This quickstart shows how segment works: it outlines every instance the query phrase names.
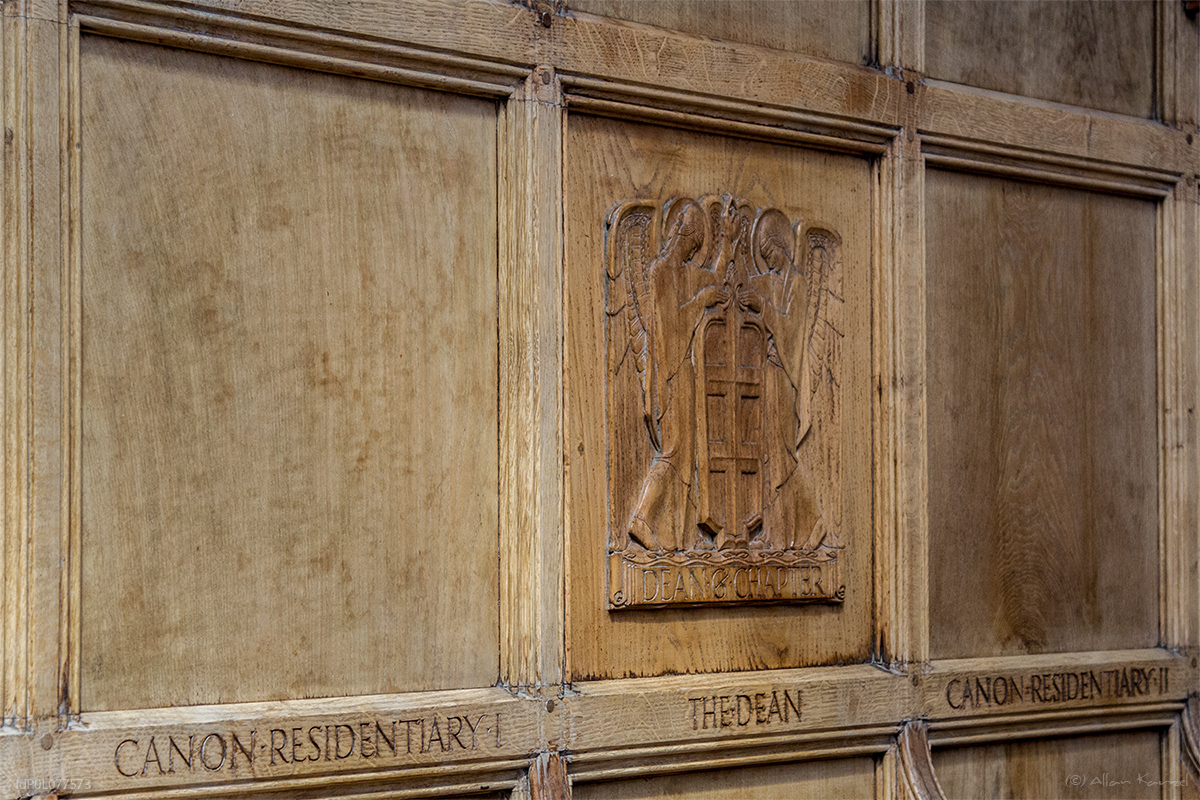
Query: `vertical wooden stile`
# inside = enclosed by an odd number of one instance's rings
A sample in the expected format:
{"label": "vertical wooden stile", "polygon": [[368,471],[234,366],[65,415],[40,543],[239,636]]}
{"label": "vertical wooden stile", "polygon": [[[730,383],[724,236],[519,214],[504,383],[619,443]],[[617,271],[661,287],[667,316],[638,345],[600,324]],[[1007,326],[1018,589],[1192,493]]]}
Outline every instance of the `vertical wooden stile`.
{"label": "vertical wooden stile", "polygon": [[60,581],[60,688],[59,709],[60,725],[79,713],[79,660],[79,603],[81,595],[80,554],[81,524],[82,396],[82,270],[80,240],[80,158],[79,23],[71,19],[62,37],[63,89],[63,133],[62,138],[63,202],[63,430],[62,533],[63,571]]}
{"label": "vertical wooden stile", "polygon": [[4,76],[3,109],[5,133],[4,160],[3,268],[4,284],[3,410],[4,432],[3,576],[2,707],[4,725],[25,726],[28,710],[29,649],[28,554],[29,406],[28,366],[29,342],[30,222],[29,218],[30,196],[28,117],[27,19],[19,14],[4,13],[2,44]]}
{"label": "vertical wooden stile", "polygon": [[897,666],[928,662],[928,528],[925,441],[924,167],[918,133],[922,92],[920,70],[923,65],[923,4],[903,1],[887,4],[893,15],[890,53],[884,51],[885,40],[881,38],[881,61],[890,57],[890,66],[901,69],[906,91],[901,96],[901,127],[880,167],[880,205],[876,212],[882,226],[876,330],[881,371],[878,386],[880,437],[891,437],[886,447],[880,447],[879,485],[876,491],[880,565],[879,574],[892,577],[892,591],[883,593],[881,615],[890,627],[883,640],[885,660]]}
{"label": "vertical wooden stile", "polygon": [[500,358],[501,682],[515,689],[559,686],[563,679],[563,593],[561,393],[562,358],[561,337],[562,183],[561,179],[562,103],[558,77],[550,66],[537,67],[504,107],[500,124],[501,201],[500,220]]}
{"label": "vertical wooden stile", "polygon": [[29,513],[27,592],[29,607],[29,683],[26,688],[31,718],[54,718],[58,715],[60,698],[59,633],[61,601],[63,435],[63,205],[63,47],[65,4],[31,4],[26,24],[26,84],[29,92],[27,121],[30,193],[28,262],[30,299],[29,358],[25,374],[29,384],[29,473],[24,488],[28,495]]}

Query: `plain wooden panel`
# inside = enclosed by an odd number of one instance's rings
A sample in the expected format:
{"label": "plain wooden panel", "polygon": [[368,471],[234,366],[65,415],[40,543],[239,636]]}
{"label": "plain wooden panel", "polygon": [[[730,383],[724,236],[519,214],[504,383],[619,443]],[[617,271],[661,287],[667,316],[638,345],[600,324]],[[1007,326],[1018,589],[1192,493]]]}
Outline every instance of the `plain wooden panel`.
{"label": "plain wooden panel", "polygon": [[1180,800],[1200,800],[1200,781],[1198,781],[1195,773],[1191,771],[1186,764],[1181,764],[1178,779],[1181,783],[1179,790],[1179,794]]}
{"label": "plain wooden panel", "polygon": [[495,104],[488,102],[137,44],[87,38],[83,41],[83,489],[82,706],[86,710],[493,685],[498,668]]}
{"label": "plain wooden panel", "polygon": [[942,171],[930,171],[926,180],[927,337],[931,656],[937,658],[1130,648],[1157,644],[1159,604],[1157,467],[1155,205],[1151,202]]}
{"label": "plain wooden panel", "polygon": [[[568,118],[566,154],[566,386],[568,541],[568,639],[570,670],[575,680],[861,662],[869,658],[872,606],[870,351],[870,190],[868,162],[854,157],[573,114]],[[622,201],[641,198],[657,203],[676,196],[693,198],[727,191],[759,207],[775,206],[791,219],[836,230],[842,238],[844,321],[842,355],[840,442],[833,435],[813,434],[801,453],[836,452],[841,462],[840,515],[844,548],[840,556],[846,590],[844,604],[799,606],[745,606],[608,611],[606,551],[611,519],[624,519],[637,498],[638,480],[622,483],[618,474],[644,475],[653,457],[642,420],[636,379],[631,368],[606,378],[604,222],[609,211]],[[629,492],[607,500],[611,474],[613,486],[626,486]],[[614,386],[614,410],[606,408],[606,383]],[[606,431],[606,416],[614,412],[611,436]]]}
{"label": "plain wooden panel", "polygon": [[740,768],[717,771],[631,779],[607,783],[586,783],[575,786],[572,793],[574,800],[731,800],[777,800],[781,798],[832,800],[836,798],[869,798],[874,796],[875,764],[872,758],[856,758],[793,764],[783,764]]}
{"label": "plain wooden panel", "polygon": [[870,62],[870,3],[866,0],[667,0],[652,2],[641,0],[576,0],[567,4],[570,10],[627,20],[711,38],[805,54],[859,64]]}
{"label": "plain wooden panel", "polygon": [[1010,0],[931,0],[925,7],[926,70],[931,77],[983,88],[1143,117],[1154,115],[1154,79],[1155,3],[1151,0],[1025,0],[1017,3]]}
{"label": "plain wooden panel", "polygon": [[1159,798],[1163,796],[1162,778],[1161,737],[1157,731],[1136,731],[1123,733],[959,747],[933,751],[932,758],[935,772],[948,799],[1033,800],[1060,798],[1064,800],[1106,798],[1129,800],[1136,798]]}
{"label": "plain wooden panel", "polygon": [[1187,756],[1184,755],[1179,766],[1179,771],[1177,780],[1180,781],[1179,792],[1179,796],[1180,800],[1200,800],[1200,781],[1196,771],[1187,763]]}

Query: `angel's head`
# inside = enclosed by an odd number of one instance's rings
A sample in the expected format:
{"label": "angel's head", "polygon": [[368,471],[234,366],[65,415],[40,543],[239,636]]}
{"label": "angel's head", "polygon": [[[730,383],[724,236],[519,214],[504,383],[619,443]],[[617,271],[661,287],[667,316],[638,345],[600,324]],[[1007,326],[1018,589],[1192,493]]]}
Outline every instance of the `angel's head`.
{"label": "angel's head", "polygon": [[795,233],[786,215],[778,209],[772,208],[761,213],[755,224],[753,239],[754,258],[760,273],[768,272],[782,276],[792,267],[795,250]]}
{"label": "angel's head", "polygon": [[669,202],[664,215],[664,229],[666,233],[664,249],[678,258],[680,265],[703,260],[708,237],[707,221],[701,208],[695,201],[687,199],[677,199]]}

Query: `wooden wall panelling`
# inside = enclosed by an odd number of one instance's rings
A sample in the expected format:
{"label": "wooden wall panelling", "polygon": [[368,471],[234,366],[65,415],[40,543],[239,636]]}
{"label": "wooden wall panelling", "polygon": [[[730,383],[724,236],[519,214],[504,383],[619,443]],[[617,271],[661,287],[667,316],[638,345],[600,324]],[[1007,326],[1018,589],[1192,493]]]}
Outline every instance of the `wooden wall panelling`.
{"label": "wooden wall panelling", "polygon": [[[840,661],[864,657],[866,641],[855,642],[863,624],[869,624],[870,597],[852,598],[853,571],[870,563],[864,554],[846,562],[847,599],[844,612],[833,606],[805,609],[803,615],[780,607],[747,608],[732,615],[713,609],[611,614],[604,608],[603,556],[612,513],[619,517],[628,511],[607,508],[605,458],[604,415],[603,382],[595,371],[606,364],[603,281],[591,271],[602,253],[604,217],[617,202],[636,197],[702,197],[707,194],[752,192],[756,205],[777,204],[794,218],[821,219],[833,229],[870,225],[869,166],[858,159],[740,141],[637,124],[571,115],[567,138],[568,314],[568,436],[573,454],[582,447],[585,469],[568,474],[571,553],[569,602],[572,631],[588,631],[571,636],[573,678],[634,676],[689,669],[703,662],[706,669],[748,669],[822,662],[844,646]],[[852,437],[843,439],[845,474],[843,529],[845,536],[865,536],[870,522],[859,516],[865,483],[856,477],[868,464],[868,407],[846,404],[844,429],[863,437],[857,445]],[[854,277],[848,271],[845,278],[847,330],[845,340],[847,382],[866,380],[870,343],[864,304],[869,302],[867,273]],[[761,171],[768,159],[793,176],[784,184],[814,187],[803,202],[772,194],[777,181],[766,182]],[[867,267],[868,251],[851,252],[850,234],[841,234],[847,271]],[[784,635],[789,626],[833,626],[807,637]],[[617,426],[634,437],[620,447],[637,446],[640,428],[635,421]],[[793,647],[804,638],[815,648],[813,656],[801,656]],[[613,503],[632,502],[633,495],[618,494]],[[581,181],[572,175],[600,175],[600,180]],[[709,631],[704,637],[692,633],[700,623]],[[867,548],[866,539],[856,539],[858,548]],[[654,164],[673,164],[669,172]]]}
{"label": "wooden wall panelling", "polygon": [[884,70],[902,77],[906,76],[920,78],[924,68],[924,19],[925,5],[923,0],[878,0],[875,5],[878,46],[878,63]]}
{"label": "wooden wall panelling", "polygon": [[[616,25],[600,18],[553,15],[549,29],[540,24],[538,15],[523,5],[475,0],[419,0],[408,11],[429,21],[429,25],[411,26],[396,16],[387,0],[372,0],[347,6],[305,1],[271,8],[273,18],[324,30],[363,34],[386,41],[401,42],[448,52],[483,55],[502,63],[529,65],[548,64],[562,72],[733,99],[780,108],[792,108],[879,123],[892,120],[903,84],[870,68],[820,58],[763,49],[751,53],[743,46],[637,25]],[[209,0],[199,14],[263,15],[262,0]],[[97,0],[96,7],[124,7],[135,0]]]}
{"label": "wooden wall panelling", "polygon": [[1165,124],[1187,131],[1194,130],[1200,119],[1197,115],[1200,110],[1200,30],[1194,13],[1186,12],[1184,5],[1165,0],[1156,0],[1156,104],[1159,111],[1158,118]]}
{"label": "wooden wall panelling", "polygon": [[36,716],[57,716],[60,711],[60,566],[63,553],[64,494],[62,490],[65,383],[63,301],[64,138],[60,127],[66,70],[60,26],[54,21],[28,16],[53,10],[32,4],[9,6],[4,12],[5,218],[5,519],[5,680],[3,717],[20,726]]}
{"label": "wooden wall panelling", "polygon": [[[929,0],[926,6],[926,67],[932,77],[970,86],[1149,118],[1161,110],[1156,107],[1155,45],[1157,40],[1154,2],[1110,2],[1091,4],[978,2],[962,3]],[[1047,30],[1056,32],[1052,38],[1043,35]]]}
{"label": "wooden wall panelling", "polygon": [[931,721],[929,737],[934,750],[971,745],[984,745],[1043,738],[1047,739],[1146,730],[1164,731],[1178,720],[1182,703],[1176,699],[1168,702],[1131,702],[1121,705],[1088,707],[1037,712],[1000,714]]}
{"label": "wooden wall panelling", "polygon": [[3,307],[4,311],[3,364],[4,481],[3,574],[3,704],[0,714],[8,725],[23,725],[29,712],[30,655],[29,651],[31,619],[28,576],[30,572],[28,486],[31,464],[29,433],[32,410],[30,400],[31,319],[28,314],[33,271],[31,201],[36,185],[32,171],[33,142],[30,138],[30,25],[26,18],[6,15],[1,18],[4,80],[3,112],[5,129],[14,133],[4,149],[4,262]]}
{"label": "wooden wall panelling", "polygon": [[1179,800],[1183,789],[1183,775],[1187,768],[1182,759],[1180,722],[1178,719],[1162,732],[1160,755],[1161,764],[1160,771],[1163,783],[1161,793],[1163,800]]}
{"label": "wooden wall panelling", "polygon": [[564,633],[563,438],[560,426],[562,403],[562,252],[562,180],[563,112],[560,81],[551,66],[536,67],[502,112],[501,143],[503,160],[500,185],[504,187],[501,232],[501,464],[501,681],[513,687],[559,686],[563,682]]}
{"label": "wooden wall panelling", "polygon": [[590,781],[682,770],[885,752],[900,727],[897,722],[920,705],[911,682],[867,665],[586,682],[576,684],[577,695],[566,697],[559,717],[564,733],[564,748],[571,753],[572,774]]}
{"label": "wooden wall panelling", "polygon": [[557,752],[541,752],[531,766],[529,772],[530,796],[532,800],[569,800],[572,796],[571,787],[567,769],[566,759]]}
{"label": "wooden wall panelling", "polygon": [[804,145],[835,152],[883,154],[895,132],[886,126],[845,120],[800,111],[769,108],[688,93],[622,84],[612,81],[564,75],[564,85],[570,93],[567,99],[571,110],[597,116],[642,121],[673,127],[740,136],[748,139]]}
{"label": "wooden wall panelling", "polygon": [[900,796],[901,787],[898,746],[894,743],[885,752],[876,758],[876,771],[874,800],[894,800]]}
{"label": "wooden wall panelling", "polygon": [[1027,167],[1059,163],[1066,159],[1090,171],[1174,183],[1174,178],[1194,168],[1200,144],[1195,137],[1189,142],[1185,131],[1170,129],[1152,121],[1097,114],[1063,106],[1049,105],[948,84],[928,79],[921,106],[920,131],[930,135],[955,139],[961,147],[983,152],[990,148],[1006,148]]}
{"label": "wooden wall panelling", "polygon": [[922,720],[910,720],[904,727],[898,736],[896,765],[898,770],[897,785],[899,797],[905,800],[946,800],[932,764],[928,735],[928,724]]}
{"label": "wooden wall panelling", "polygon": [[876,289],[876,390],[878,422],[876,462],[876,534],[880,549],[876,578],[880,600],[880,656],[883,662],[904,670],[911,663],[917,671],[929,659],[927,582],[929,553],[928,533],[926,440],[925,253],[925,169],[916,127],[923,87],[918,85],[904,104],[904,124],[878,168],[878,285]]}
{"label": "wooden wall panelling", "polygon": [[1064,714],[1081,708],[1102,707],[1114,712],[1120,708],[1181,702],[1195,686],[1197,672],[1189,657],[1164,648],[1156,647],[1143,649],[935,660],[929,671],[919,676],[916,683],[921,696],[921,712],[941,724],[950,719],[967,719],[999,714],[1058,711]]}
{"label": "wooden wall panelling", "polygon": [[1178,747],[1184,766],[1184,772],[1194,784],[1193,795],[1200,794],[1200,720],[1197,715],[1200,710],[1200,695],[1192,693],[1187,699],[1186,705],[1181,714],[1179,724]]}
{"label": "wooden wall panelling", "polygon": [[650,25],[700,36],[816,56],[856,64],[870,63],[873,58],[870,33],[871,4],[866,0],[831,4],[809,0],[761,0],[747,4],[723,2],[719,0],[676,0],[653,4],[629,0],[575,0],[567,5],[570,13],[580,12]]}
{"label": "wooden wall panelling", "polygon": [[1175,112],[1164,121],[1186,131],[1194,131],[1200,123],[1200,26],[1194,16],[1188,14],[1182,7],[1174,5],[1167,0],[1159,0],[1165,8],[1160,14],[1166,23],[1162,36],[1165,44],[1163,64],[1167,74],[1164,79],[1164,86],[1168,81],[1173,88]]}
{"label": "wooden wall panelling", "polygon": [[[874,219],[872,303],[873,307],[873,414],[875,429],[873,455],[874,510],[873,519],[875,544],[874,573],[876,652],[881,663],[893,666],[905,661],[910,643],[909,628],[905,614],[910,586],[905,579],[911,570],[901,566],[905,562],[900,553],[899,486],[902,476],[897,467],[897,406],[894,399],[898,386],[895,376],[895,341],[900,337],[896,297],[899,276],[901,227],[897,222],[896,210],[903,201],[903,165],[898,155],[899,143],[893,143],[891,152],[877,160],[873,174],[873,215]],[[919,599],[925,592],[917,587]]]}
{"label": "wooden wall panelling", "polygon": [[[84,707],[90,710],[287,698],[300,682],[309,696],[493,685],[497,675],[496,479],[496,116],[493,102],[85,36],[82,53],[84,331],[83,566]],[[468,587],[476,600],[465,607],[450,587]],[[254,663],[240,656],[244,640],[258,643]],[[452,619],[461,634],[450,641],[437,636]],[[193,679],[183,684],[174,672],[186,662]],[[125,197],[119,215],[106,197]]]}
{"label": "wooden wall panelling", "polygon": [[1178,69],[1176,43],[1178,36],[1177,23],[1184,18],[1183,7],[1164,0],[1154,0],[1154,32],[1153,55],[1154,77],[1154,103],[1155,117],[1167,124],[1174,124],[1177,118],[1179,101],[1177,82],[1181,76]]}
{"label": "wooden wall panelling", "polygon": [[720,798],[738,797],[747,800],[768,800],[781,797],[800,798],[860,798],[873,796],[875,788],[875,766],[873,758],[852,758],[793,764],[766,765],[739,769],[728,769],[717,772],[698,772],[678,775],[632,778],[614,782],[577,784],[573,789],[573,796],[582,800],[603,798],[615,800],[716,800]]}
{"label": "wooden wall panelling", "polygon": [[62,729],[44,719],[26,736],[7,734],[0,738],[0,780],[6,797],[22,796],[29,781],[70,790],[73,796],[172,797],[213,797],[236,791],[249,796],[287,797],[384,796],[425,796],[513,787],[530,764],[530,755],[544,746],[539,704],[496,688],[381,696],[84,713],[84,724]]}
{"label": "wooden wall panelling", "polygon": [[66,367],[64,377],[63,448],[64,478],[62,482],[63,511],[62,546],[64,551],[60,564],[59,647],[60,701],[60,718],[68,715],[77,718],[81,705],[80,665],[81,661],[81,624],[79,599],[82,594],[82,383],[81,379],[83,330],[82,307],[81,188],[82,177],[81,162],[80,28],[76,20],[70,20],[62,33],[60,54],[66,69],[62,114],[65,119],[62,166],[67,178],[64,182],[63,221],[63,356]]}
{"label": "wooden wall panelling", "polygon": [[1177,184],[1158,209],[1159,334],[1160,398],[1162,434],[1161,477],[1162,524],[1160,534],[1162,608],[1160,612],[1162,644],[1185,652],[1199,644],[1198,588],[1197,507],[1198,458],[1195,413],[1197,391],[1196,344],[1200,328],[1195,298],[1197,290],[1197,193],[1195,176],[1189,175]]}
{"label": "wooden wall panelling", "polygon": [[[484,2],[444,3],[439,0],[424,0],[416,10],[445,23],[398,27],[383,3],[370,2],[348,7],[296,2],[273,15],[282,22],[291,21],[330,31],[367,33],[391,42],[430,46],[462,53],[490,53],[502,58],[510,45],[509,62],[534,64],[534,58],[577,74],[634,81],[816,112],[850,113],[875,122],[892,124],[900,117],[899,103],[906,84],[867,69],[765,51],[757,54],[762,68],[734,56],[737,48],[670,32],[555,17],[550,30],[540,27],[533,12],[520,6]],[[1036,150],[1082,152],[1091,157],[1150,164],[1179,163],[1183,148],[1157,125],[1124,120],[1093,115],[1075,109],[1047,107],[940,83],[921,125],[935,133],[972,130],[977,138],[1024,144]],[[241,26],[250,22],[227,14],[263,13],[254,0],[221,0],[210,4],[211,11],[170,9],[169,14],[180,19],[180,25]],[[169,13],[156,5],[129,0],[105,0],[82,7],[95,14],[130,15],[133,8],[151,8],[157,14]],[[919,50],[920,4],[909,13],[906,38],[909,51]],[[706,86],[693,85],[686,64],[709,63]],[[743,79],[747,70],[779,77],[777,83]],[[610,58],[608,54],[639,54],[638,58]],[[687,57],[667,56],[682,48]],[[647,53],[659,53],[653,61],[645,61]]]}
{"label": "wooden wall panelling", "polygon": [[997,744],[982,744],[933,750],[933,763],[948,799],[986,796],[997,798],[1089,798],[1108,796],[1127,798],[1159,798],[1163,797],[1162,747],[1163,729],[1049,739],[1040,739]]}
{"label": "wooden wall panelling", "polygon": [[1158,479],[1155,205],[1149,202],[933,170],[927,178],[927,271],[929,283],[929,386],[931,654],[936,658],[1157,645],[1160,613],[1153,593],[1129,593],[1124,587],[1158,585]]}
{"label": "wooden wall panelling", "polygon": [[168,45],[186,49],[367,78],[387,82],[484,96],[507,97],[515,84],[527,77],[527,68],[447,53],[436,53],[393,43],[376,41],[323,30],[305,30],[260,19],[243,19],[138,0],[102,0],[96,3],[72,3],[72,20],[81,21],[89,31],[127,40]]}
{"label": "wooden wall panelling", "polygon": [[[502,688],[469,697],[451,691],[425,697],[449,716],[472,705],[512,701],[514,739],[488,755],[427,753],[391,764],[338,764],[333,779],[321,778],[322,763],[264,773],[263,791],[316,797],[351,791],[370,797],[499,786],[549,797],[547,781],[521,789],[529,753],[570,750],[582,793],[716,791],[704,769],[859,754],[874,756],[853,786],[889,798],[900,787],[880,778],[899,757],[891,747],[897,720],[929,715],[935,746],[1018,738],[1015,709],[1005,729],[985,716],[996,708],[947,709],[947,683],[1036,670],[1170,669],[1171,689],[1164,694],[1073,701],[1027,721],[1021,737],[1078,734],[1086,725],[1125,731],[1135,722],[1168,731],[1160,751],[1170,778],[1170,718],[1197,673],[1184,654],[1148,649],[1009,661],[987,658],[928,664],[928,617],[922,588],[927,552],[925,445],[925,165],[996,174],[1157,200],[1158,339],[1162,536],[1161,643],[1193,648],[1196,638],[1195,493],[1191,382],[1184,364],[1195,350],[1194,267],[1183,253],[1194,252],[1195,207],[1179,176],[1196,168],[1196,149],[1184,131],[920,79],[924,4],[889,0],[874,5],[880,59],[900,80],[855,66],[566,13],[543,28],[534,13],[513,3],[420,1],[406,9],[422,24],[398,23],[388,3],[266,5],[248,0],[216,0],[211,11],[126,0],[77,4],[94,32],[257,60],[499,99],[495,167],[527,196],[498,194],[498,304],[520,310],[498,322],[498,485],[505,488],[500,510],[499,680],[515,688],[555,687],[535,698],[513,698]],[[875,491],[874,586],[864,585],[874,610],[862,624],[866,654],[912,670],[903,677],[865,666],[760,672],[772,664],[746,658],[741,676],[680,676],[558,685],[572,674],[564,646],[564,557],[556,526],[571,525],[561,482],[595,467],[597,449],[563,437],[563,396],[543,390],[579,378],[556,333],[581,282],[573,271],[561,287],[563,231],[548,209],[577,202],[560,169],[576,155],[564,126],[560,82],[580,98],[571,126],[641,128],[595,117],[638,117],[681,142],[727,137],[741,149],[774,148],[834,164],[857,162],[865,177],[871,246],[869,350],[872,431]],[[3,778],[77,767],[111,771],[113,736],[200,733],[215,719],[270,727],[310,716],[332,725],[344,714],[415,713],[416,697],[332,700],[318,710],[288,703],[145,712],[85,713],[89,728],[61,731],[44,715],[79,709],[74,580],[80,580],[75,465],[89,457],[72,433],[81,322],[93,322],[77,299],[98,284],[60,267],[24,278],[10,252],[71,260],[77,252],[70,186],[78,184],[72,153],[70,39],[57,29],[40,45],[45,63],[8,81],[3,111],[13,139],[5,163],[5,204],[19,210],[34,195],[52,198],[3,222],[10,231],[58,215],[37,249],[6,232],[5,390],[6,456],[34,442],[44,455],[48,440],[23,437],[37,423],[36,403],[59,394],[55,452],[67,454],[52,500],[21,494],[20,460],[5,475],[5,514],[28,520],[29,508],[58,509],[50,537],[35,537],[32,553],[5,520],[5,718],[27,685],[44,687],[34,734],[0,737]],[[690,730],[690,700],[698,690],[732,693],[794,679],[804,688],[804,727],[775,734]],[[1158,61],[1158,106],[1185,120],[1187,68],[1180,54],[1172,90],[1167,59]],[[6,5],[5,14],[61,27],[64,19],[54,1]],[[202,774],[140,785],[201,795],[231,776]],[[845,761],[766,767],[777,787]],[[59,85],[34,124],[28,88]],[[8,45],[23,35],[7,22],[2,44],[6,77],[19,53]],[[27,332],[7,323],[32,297],[37,311]],[[33,673],[6,658],[33,641]],[[9,596],[30,607],[29,587],[39,593],[37,624]],[[620,769],[663,773],[650,781],[596,782],[635,776]],[[139,785],[110,775],[102,790],[124,792]],[[672,624],[677,640],[692,635],[686,620]],[[55,560],[64,554],[72,565],[61,582]],[[30,471],[46,488],[60,473]],[[60,356],[48,356],[34,345],[50,341]],[[16,581],[36,562],[44,574]],[[21,357],[41,366],[32,372],[17,368]],[[634,157],[607,161],[619,172]],[[669,162],[689,160],[683,144]]]}

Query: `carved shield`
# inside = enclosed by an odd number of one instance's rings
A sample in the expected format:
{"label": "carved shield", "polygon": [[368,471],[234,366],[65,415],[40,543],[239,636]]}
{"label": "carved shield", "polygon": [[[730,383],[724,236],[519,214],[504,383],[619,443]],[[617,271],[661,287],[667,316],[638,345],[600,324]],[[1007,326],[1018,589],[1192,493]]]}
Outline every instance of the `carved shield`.
{"label": "carved shield", "polygon": [[764,374],[766,365],[768,334],[760,317],[732,300],[701,326],[701,335],[697,337],[697,394],[704,399],[698,410],[698,500],[700,525],[712,535],[717,548],[745,547],[762,528],[764,499],[764,405]]}

